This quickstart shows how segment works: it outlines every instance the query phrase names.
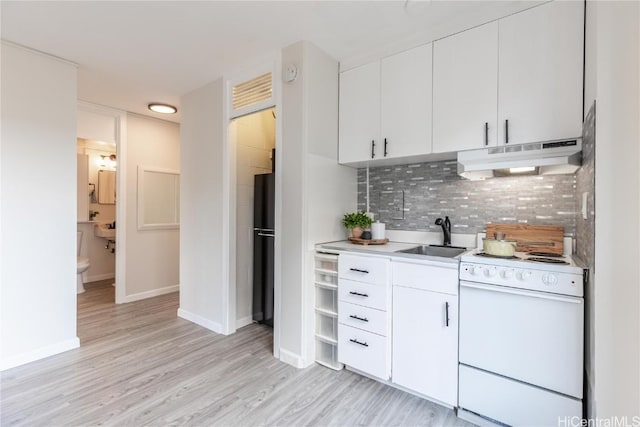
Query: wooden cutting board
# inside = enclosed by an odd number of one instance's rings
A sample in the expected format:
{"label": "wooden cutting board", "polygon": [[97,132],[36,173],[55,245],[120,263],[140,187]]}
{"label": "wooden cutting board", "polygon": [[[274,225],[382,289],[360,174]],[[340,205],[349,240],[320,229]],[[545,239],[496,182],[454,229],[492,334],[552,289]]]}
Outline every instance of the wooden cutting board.
{"label": "wooden cutting board", "polygon": [[563,254],[563,244],[564,230],[563,226],[545,225],[519,224],[487,224],[486,229],[486,238],[494,238],[494,233],[499,232],[505,233],[505,240],[514,240],[518,241],[516,250],[522,252],[546,252],[559,255]]}

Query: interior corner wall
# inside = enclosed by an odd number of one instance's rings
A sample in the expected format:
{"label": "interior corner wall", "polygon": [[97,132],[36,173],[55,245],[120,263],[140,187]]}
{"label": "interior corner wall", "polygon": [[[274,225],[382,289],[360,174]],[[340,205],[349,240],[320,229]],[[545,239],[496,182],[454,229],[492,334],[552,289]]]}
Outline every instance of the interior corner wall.
{"label": "interior corner wall", "polygon": [[298,77],[293,82],[282,84],[282,140],[279,146],[282,161],[276,165],[276,170],[281,176],[281,209],[280,228],[276,222],[276,232],[280,237],[280,251],[276,250],[276,263],[280,264],[280,316],[278,320],[280,327],[280,356],[282,360],[299,367],[304,365],[302,358],[303,287],[304,279],[303,271],[305,246],[304,225],[304,210],[303,195],[305,186],[304,175],[306,144],[304,124],[306,117],[304,86],[307,77],[304,59],[304,43],[300,42],[282,49],[283,70],[288,63],[298,64]]}
{"label": "interior corner wall", "polygon": [[175,123],[130,113],[127,114],[126,175],[127,184],[126,205],[127,213],[125,246],[127,255],[126,270],[126,302],[150,297],[178,290],[180,253],[179,252],[179,229],[165,229],[139,230],[137,224],[138,202],[138,170],[139,166],[180,171],[180,126]]}
{"label": "interior corner wall", "polygon": [[[587,285],[585,289],[585,356],[584,360],[585,380],[585,392],[584,399],[586,417],[593,420],[596,414],[595,401],[595,313],[595,287],[597,286],[594,266],[591,266]],[[596,69],[597,52],[596,45],[597,39],[596,0],[588,0],[585,6],[585,58],[584,81],[584,110],[585,118],[596,99],[597,86]],[[579,206],[576,210],[576,228],[580,229],[583,221]],[[579,171],[577,182],[577,188],[582,188],[584,176]],[[577,240],[578,249],[582,244],[587,246],[588,242]],[[580,201],[582,196],[579,189],[576,196]],[[593,211],[593,205],[587,209]],[[589,177],[591,183],[595,178]],[[593,262],[593,260],[582,260],[588,262]],[[594,225],[589,223],[589,229]],[[595,249],[590,254],[595,255]],[[596,194],[591,195],[595,200]],[[595,240],[595,235],[590,238]],[[578,231],[576,235],[582,235]]]}
{"label": "interior corner wall", "polygon": [[600,419],[628,416],[628,423],[640,414],[640,320],[638,306],[640,287],[638,282],[640,251],[638,238],[640,230],[640,194],[638,190],[640,158],[638,138],[639,96],[639,6],[637,2],[612,1],[608,2],[594,2],[596,17],[596,97],[597,102],[596,125],[596,158],[595,279],[595,392],[595,416]]}
{"label": "interior corner wall", "polygon": [[[1,99],[0,196],[0,369],[6,369],[77,347],[79,343],[76,333],[76,220],[77,216],[76,147],[76,67],[72,64],[7,43],[1,42]],[[35,259],[38,268],[32,267]]]}
{"label": "interior corner wall", "polygon": [[229,286],[223,279],[225,258],[223,242],[224,231],[223,204],[224,189],[223,180],[223,137],[226,127],[223,121],[223,80],[220,79],[181,97],[182,117],[180,131],[181,150],[180,209],[181,219],[180,242],[180,307],[178,311],[179,316],[219,333],[223,332],[224,318],[223,286]]}
{"label": "interior corner wall", "polygon": [[314,290],[311,278],[314,243],[344,238],[344,231],[339,222],[344,211],[356,209],[356,170],[337,165],[338,139],[338,86],[339,70],[337,61],[309,42],[299,42],[285,48],[282,52],[282,69],[293,62],[298,68],[298,76],[295,81],[283,84],[282,93],[282,126],[281,163],[277,168],[282,175],[281,246],[276,271],[281,270],[280,283],[281,306],[280,315],[280,359],[300,368],[313,363],[313,329],[314,323],[313,312]]}

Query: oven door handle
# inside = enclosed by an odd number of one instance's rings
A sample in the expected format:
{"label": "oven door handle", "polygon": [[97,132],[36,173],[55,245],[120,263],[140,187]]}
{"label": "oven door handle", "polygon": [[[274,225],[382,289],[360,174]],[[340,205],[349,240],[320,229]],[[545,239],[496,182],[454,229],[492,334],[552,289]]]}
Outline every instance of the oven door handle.
{"label": "oven door handle", "polygon": [[487,285],[461,281],[460,284],[461,287],[471,288],[500,293],[506,293],[521,296],[531,297],[562,302],[578,304],[582,304],[582,298],[578,297],[572,297],[555,294],[552,294],[544,292],[522,290],[511,288],[506,288],[501,286]]}

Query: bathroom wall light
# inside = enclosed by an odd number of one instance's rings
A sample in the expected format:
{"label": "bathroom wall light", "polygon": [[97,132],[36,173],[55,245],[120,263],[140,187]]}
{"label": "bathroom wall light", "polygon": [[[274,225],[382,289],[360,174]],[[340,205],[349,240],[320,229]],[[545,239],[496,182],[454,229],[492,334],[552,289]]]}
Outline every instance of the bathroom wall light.
{"label": "bathroom wall light", "polygon": [[149,105],[148,103],[148,108],[152,111],[159,113],[166,114],[174,114],[177,112],[177,108],[174,106],[168,104],[160,103],[150,103]]}
{"label": "bathroom wall light", "polygon": [[115,169],[117,165],[116,159],[116,155],[114,154],[110,154],[112,155],[100,155],[101,159],[98,161],[98,165],[101,167]]}

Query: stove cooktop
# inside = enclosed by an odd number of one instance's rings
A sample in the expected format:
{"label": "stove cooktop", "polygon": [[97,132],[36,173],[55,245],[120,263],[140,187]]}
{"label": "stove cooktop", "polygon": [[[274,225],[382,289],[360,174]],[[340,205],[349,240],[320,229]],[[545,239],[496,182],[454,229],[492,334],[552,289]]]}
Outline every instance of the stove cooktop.
{"label": "stove cooktop", "polygon": [[488,265],[534,270],[554,271],[578,274],[582,274],[582,268],[576,264],[571,257],[557,256],[549,256],[549,254],[535,253],[516,252],[514,256],[510,257],[500,257],[487,254],[480,250],[466,254],[461,257],[462,262],[483,264]]}
{"label": "stove cooktop", "polygon": [[533,262],[537,262],[555,264],[563,264],[567,265],[570,263],[560,258],[538,257],[534,256],[530,256],[524,259],[526,261]]}
{"label": "stove cooktop", "polygon": [[570,263],[564,259],[565,258],[561,255],[543,252],[536,252],[524,253],[523,255],[519,256],[514,255],[510,256],[503,256],[488,254],[484,252],[477,252],[472,255],[481,257],[501,259],[510,260],[518,260],[523,261],[544,263],[569,265]]}

